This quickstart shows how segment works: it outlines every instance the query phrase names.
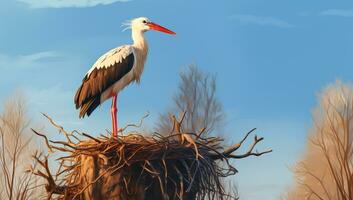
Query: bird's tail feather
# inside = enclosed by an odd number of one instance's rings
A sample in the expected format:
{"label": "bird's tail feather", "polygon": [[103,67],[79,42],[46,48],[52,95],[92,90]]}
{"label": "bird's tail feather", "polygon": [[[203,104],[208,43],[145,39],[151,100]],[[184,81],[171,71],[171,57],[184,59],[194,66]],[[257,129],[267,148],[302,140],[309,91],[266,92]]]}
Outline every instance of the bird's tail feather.
{"label": "bird's tail feather", "polygon": [[82,88],[82,84],[77,91],[74,98],[74,102],[76,107],[77,110],[80,106],[79,98],[81,93]]}
{"label": "bird's tail feather", "polygon": [[85,115],[90,116],[90,115],[100,104],[100,100],[99,96],[94,98],[93,98],[90,100],[84,103],[81,107],[79,115],[80,118],[83,118]]}

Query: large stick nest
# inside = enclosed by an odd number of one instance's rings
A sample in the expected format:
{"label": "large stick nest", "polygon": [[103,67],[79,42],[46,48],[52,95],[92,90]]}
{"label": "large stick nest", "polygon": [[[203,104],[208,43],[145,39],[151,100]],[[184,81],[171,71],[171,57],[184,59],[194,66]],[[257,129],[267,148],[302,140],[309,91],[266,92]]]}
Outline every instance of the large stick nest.
{"label": "large stick nest", "polygon": [[[39,154],[33,155],[36,160],[45,171],[32,168],[32,173],[45,178],[47,182],[46,189],[48,193],[47,199],[122,199],[137,200],[148,199],[152,200],[165,199],[232,199],[231,195],[226,192],[222,183],[222,178],[235,174],[238,170],[229,163],[230,158],[238,159],[250,156],[258,156],[272,151],[253,152],[254,148],[263,138],[254,137],[254,141],[245,153],[240,155],[234,154],[241,146],[254,129],[247,133],[245,137],[238,143],[226,149],[222,146],[222,139],[218,137],[203,137],[204,129],[197,133],[184,133],[181,127],[184,114],[179,121],[173,116],[173,129],[170,134],[164,135],[157,133],[147,136],[136,133],[131,133],[125,136],[120,134],[116,139],[109,134],[93,137],[87,134],[74,131],[69,133],[47,116],[50,122],[62,133],[66,136],[66,141],[49,141],[45,135],[34,130],[37,135],[43,137],[49,149],[49,156]],[[54,175],[49,168],[48,157],[55,151],[66,154],[57,159],[60,164]],[[126,127],[121,130],[121,134],[125,131]]]}

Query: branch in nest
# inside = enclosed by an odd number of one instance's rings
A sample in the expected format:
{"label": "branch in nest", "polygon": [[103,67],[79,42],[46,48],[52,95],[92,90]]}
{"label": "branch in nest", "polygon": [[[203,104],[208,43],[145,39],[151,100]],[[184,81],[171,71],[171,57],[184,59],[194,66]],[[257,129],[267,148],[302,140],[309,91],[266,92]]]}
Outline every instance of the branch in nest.
{"label": "branch in nest", "polygon": [[135,123],[128,124],[124,127],[118,130],[120,131],[117,132],[122,133],[127,129],[127,128],[132,127],[140,128],[142,126],[144,119],[145,119],[149,116],[149,112],[148,112],[139,120],[141,121],[137,124],[133,124]]}
{"label": "branch in nest", "polygon": [[49,142],[48,138],[43,134],[42,134],[38,132],[33,129],[31,129],[35,134],[39,136],[44,138],[46,145],[48,148],[50,153],[53,153],[53,149]]}
{"label": "branch in nest", "polygon": [[48,163],[48,156],[45,156],[43,161],[41,158],[39,158],[43,155],[41,154],[38,155],[36,152],[33,156],[33,157],[39,165],[45,169],[45,172],[43,172],[39,170],[35,171],[33,168],[32,173],[38,176],[45,178],[47,181],[46,189],[49,194],[48,199],[50,199],[52,194],[64,194],[66,187],[62,186],[58,186],[55,182],[55,180],[51,174]]}
{"label": "branch in nest", "polygon": [[59,133],[63,133],[67,139],[68,142],[72,144],[72,142],[70,138],[71,135],[72,137],[72,134],[70,134],[66,131],[65,130],[63,127],[54,122],[54,120],[44,113],[42,113],[44,117],[46,117],[53,126],[58,129]]}
{"label": "branch in nest", "polygon": [[230,158],[239,159],[245,158],[251,156],[260,156],[264,154],[269,153],[273,151],[272,149],[266,151],[258,152],[253,152],[254,149],[256,145],[264,139],[263,137],[258,138],[256,134],[254,137],[254,140],[252,144],[249,148],[248,151],[243,154],[237,155],[233,155],[232,153],[239,149],[243,144],[251,133],[257,129],[255,128],[251,129],[240,142],[233,145],[226,149],[223,153],[217,154],[213,154],[212,157],[214,159]]}

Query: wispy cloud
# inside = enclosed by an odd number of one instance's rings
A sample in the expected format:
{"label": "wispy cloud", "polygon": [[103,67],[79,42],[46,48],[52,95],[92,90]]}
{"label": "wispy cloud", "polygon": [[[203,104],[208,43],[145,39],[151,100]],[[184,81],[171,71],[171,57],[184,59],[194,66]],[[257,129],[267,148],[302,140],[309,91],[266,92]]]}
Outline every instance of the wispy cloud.
{"label": "wispy cloud", "polygon": [[276,18],[272,17],[268,17],[258,16],[246,14],[234,14],[236,15],[232,15],[230,19],[235,20],[243,24],[251,24],[263,26],[269,26],[283,28],[290,28],[295,26],[283,20]]}
{"label": "wispy cloud", "polygon": [[353,17],[353,10],[343,9],[330,9],[322,11],[319,14],[319,15],[324,16],[330,16],[347,17]]}
{"label": "wispy cloud", "polygon": [[99,5],[107,5],[112,4],[116,2],[127,2],[131,0],[17,0],[20,2],[27,4],[32,8],[65,8],[74,7],[78,8],[89,7],[93,7]]}
{"label": "wispy cloud", "polygon": [[6,54],[0,54],[0,69],[18,69],[31,68],[35,67],[42,66],[42,63],[49,60],[54,59],[60,58],[61,56],[59,53],[51,51],[44,51],[46,52],[42,52],[26,55],[14,55],[14,56]]}

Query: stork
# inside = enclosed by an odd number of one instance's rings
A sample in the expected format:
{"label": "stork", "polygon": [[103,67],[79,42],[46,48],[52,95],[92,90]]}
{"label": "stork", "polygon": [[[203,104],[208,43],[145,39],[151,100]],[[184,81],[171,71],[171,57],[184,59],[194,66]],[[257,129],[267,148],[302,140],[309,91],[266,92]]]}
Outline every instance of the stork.
{"label": "stork", "polygon": [[125,87],[134,81],[139,83],[144,67],[148,52],[148,45],[144,35],[145,31],[154,30],[173,35],[177,34],[155,23],[151,22],[147,17],[139,17],[130,21],[129,26],[132,31],[133,45],[125,45],[112,49],[100,57],[86,74],[83,79],[81,85],[78,89],[74,98],[76,109],[80,109],[79,114],[79,118],[83,118],[85,115],[90,116],[95,109],[105,101],[112,97],[111,113],[113,134],[116,138],[118,132],[117,115],[117,97],[119,92]]}

